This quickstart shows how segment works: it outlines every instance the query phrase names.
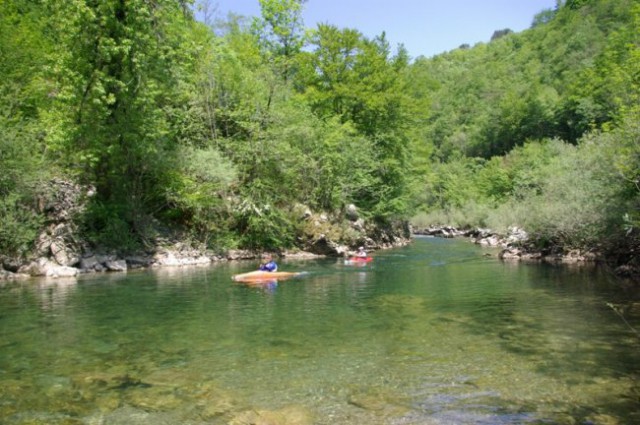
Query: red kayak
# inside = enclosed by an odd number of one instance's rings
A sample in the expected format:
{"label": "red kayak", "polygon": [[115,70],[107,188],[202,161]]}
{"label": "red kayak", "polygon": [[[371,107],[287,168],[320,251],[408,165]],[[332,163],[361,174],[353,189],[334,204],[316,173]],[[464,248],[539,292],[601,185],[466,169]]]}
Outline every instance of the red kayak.
{"label": "red kayak", "polygon": [[358,264],[362,264],[367,263],[372,261],[374,259],[371,257],[349,257],[349,258],[345,260],[345,264],[349,264],[353,263]]}

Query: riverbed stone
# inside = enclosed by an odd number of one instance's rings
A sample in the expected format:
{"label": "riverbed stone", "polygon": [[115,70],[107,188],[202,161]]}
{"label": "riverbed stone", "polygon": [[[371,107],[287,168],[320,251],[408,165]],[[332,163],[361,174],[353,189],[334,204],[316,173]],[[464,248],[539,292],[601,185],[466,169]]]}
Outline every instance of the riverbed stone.
{"label": "riverbed stone", "polygon": [[229,394],[217,391],[210,391],[203,394],[198,394],[198,405],[200,408],[200,417],[205,420],[211,420],[225,416],[228,416],[238,411],[243,407],[240,402]]}
{"label": "riverbed stone", "polygon": [[506,248],[499,253],[498,256],[500,259],[509,260],[519,260],[522,255],[522,253],[520,249],[516,248]]}
{"label": "riverbed stone", "polygon": [[310,425],[313,423],[311,414],[306,408],[299,406],[289,406],[282,409],[273,411],[267,410],[251,410],[242,412],[236,415],[229,423],[229,425]]}
{"label": "riverbed stone", "polygon": [[598,425],[621,425],[621,422],[616,418],[610,415],[602,414],[593,414],[586,418],[588,419],[586,423],[590,423]]}
{"label": "riverbed stone", "polygon": [[121,399],[120,395],[116,392],[110,391],[112,392],[104,392],[95,395],[95,400],[93,400],[95,404],[101,412],[111,412],[115,410],[119,407],[121,403]]}
{"label": "riverbed stone", "polygon": [[174,425],[178,423],[177,418],[173,415],[168,414],[164,412],[153,412],[127,405],[124,405],[107,414],[102,414],[89,418],[88,424],[111,425]]}
{"label": "riverbed stone", "polygon": [[482,246],[496,247],[502,244],[500,238],[495,235],[494,235],[481,239],[477,242]]}
{"label": "riverbed stone", "polygon": [[360,232],[364,232],[365,230],[365,223],[363,219],[359,218],[358,218],[351,223],[351,228],[355,230]]}
{"label": "riverbed stone", "polygon": [[354,391],[346,398],[349,404],[365,410],[374,412],[379,415],[387,417],[398,417],[407,413],[408,409],[399,402],[394,395],[381,391]]}
{"label": "riverbed stone", "polygon": [[127,390],[125,398],[127,403],[135,407],[140,408],[146,411],[171,411],[179,408],[185,403],[172,389],[152,386],[150,387],[138,387]]}

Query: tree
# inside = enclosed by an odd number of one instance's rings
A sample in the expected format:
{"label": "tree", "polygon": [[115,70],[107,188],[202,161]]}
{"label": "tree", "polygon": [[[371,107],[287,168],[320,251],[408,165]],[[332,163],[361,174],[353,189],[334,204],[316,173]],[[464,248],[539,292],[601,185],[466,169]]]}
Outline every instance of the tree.
{"label": "tree", "polygon": [[493,34],[492,33],[491,41],[492,41],[496,40],[505,36],[513,33],[513,31],[511,29],[507,28],[500,30],[495,30]]}
{"label": "tree", "polygon": [[401,214],[406,206],[408,153],[409,141],[407,135],[410,99],[407,94],[406,73],[409,60],[405,50],[400,48],[396,56],[391,56],[390,48],[384,33],[372,40],[365,39],[358,31],[350,29],[339,29],[335,26],[320,24],[311,39],[311,45],[315,47],[313,51],[304,55],[296,86],[301,88],[313,111],[325,120],[335,115],[342,123],[353,125],[358,132],[372,143],[374,159],[377,166],[370,174],[370,186],[362,189],[352,201],[381,217]]}
{"label": "tree", "polygon": [[187,42],[193,20],[183,2],[160,0],[152,3],[142,0],[127,1],[111,0],[96,2],[79,0],[71,2],[44,1],[52,19],[50,30],[61,48],[53,59],[51,78],[56,82],[56,107],[47,118],[54,130],[48,135],[48,142],[65,157],[70,168],[76,168],[84,180],[95,183],[98,191],[97,202],[109,207],[100,207],[94,221],[101,234],[99,227],[116,223],[119,228],[128,229],[132,237],[144,234],[148,214],[164,204],[162,187],[173,166],[171,152],[176,148],[180,130],[174,117],[179,116],[188,99],[188,76],[192,69],[193,46]]}
{"label": "tree", "polygon": [[315,113],[322,117],[339,116],[344,123],[348,120],[347,109],[348,97],[350,86],[355,80],[353,69],[360,50],[361,35],[358,31],[350,29],[341,30],[334,26],[320,23],[312,35],[311,45],[316,47],[312,53],[303,53],[301,60],[301,68],[295,85],[302,91]]}
{"label": "tree", "polygon": [[17,0],[6,0],[1,2],[0,23],[0,100],[0,127],[2,131],[0,140],[0,259],[18,258],[28,252],[44,221],[44,215],[38,201],[48,186],[49,180],[59,170],[48,155],[44,139],[46,127],[42,121],[42,113],[50,104],[53,93],[50,83],[45,77],[47,52],[52,49],[51,41],[43,35],[49,19],[37,2]]}
{"label": "tree", "polygon": [[557,10],[551,9],[545,9],[534,16],[531,26],[532,29],[538,26],[546,24],[552,21],[556,17]]}
{"label": "tree", "polygon": [[293,71],[291,67],[294,56],[299,53],[305,42],[304,24],[302,18],[302,11],[305,0],[260,0],[261,18],[256,18],[253,23],[253,29],[259,38],[261,44],[265,51],[272,55],[276,62],[276,66],[280,68],[283,77],[286,81]]}

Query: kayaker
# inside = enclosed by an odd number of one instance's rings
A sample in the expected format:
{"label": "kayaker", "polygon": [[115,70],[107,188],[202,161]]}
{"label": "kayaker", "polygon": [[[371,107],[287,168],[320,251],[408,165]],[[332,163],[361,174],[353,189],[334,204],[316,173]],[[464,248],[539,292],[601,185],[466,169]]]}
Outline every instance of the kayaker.
{"label": "kayaker", "polygon": [[263,256],[264,262],[259,266],[259,270],[261,271],[276,272],[278,267],[277,264],[273,259],[273,258],[270,254],[266,254]]}
{"label": "kayaker", "polygon": [[367,253],[362,245],[358,249],[357,253],[355,255],[356,257],[361,258],[367,258]]}

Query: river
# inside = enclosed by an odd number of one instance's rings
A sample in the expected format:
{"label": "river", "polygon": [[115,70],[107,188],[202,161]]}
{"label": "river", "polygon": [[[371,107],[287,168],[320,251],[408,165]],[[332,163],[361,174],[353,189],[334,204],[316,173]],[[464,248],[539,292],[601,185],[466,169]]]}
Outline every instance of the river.
{"label": "river", "polygon": [[252,286],[231,281],[230,276],[256,267],[252,262],[222,263],[204,267],[166,268],[120,274],[85,275],[73,280],[38,280],[6,284],[0,288],[0,424],[90,424],[113,425],[234,424],[320,425],[339,424],[640,424],[640,336],[640,311],[637,293],[622,288],[610,275],[595,268],[506,263],[496,260],[494,253],[465,241],[418,237],[407,247],[373,253],[374,261],[365,265],[347,265],[338,259],[280,260],[280,270],[308,272],[290,280]]}

